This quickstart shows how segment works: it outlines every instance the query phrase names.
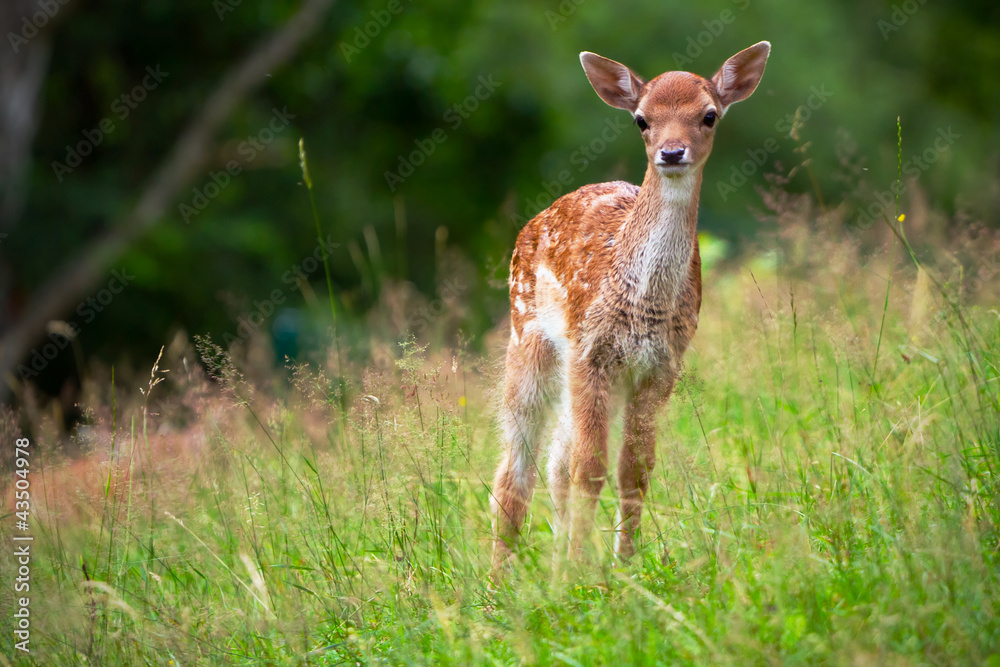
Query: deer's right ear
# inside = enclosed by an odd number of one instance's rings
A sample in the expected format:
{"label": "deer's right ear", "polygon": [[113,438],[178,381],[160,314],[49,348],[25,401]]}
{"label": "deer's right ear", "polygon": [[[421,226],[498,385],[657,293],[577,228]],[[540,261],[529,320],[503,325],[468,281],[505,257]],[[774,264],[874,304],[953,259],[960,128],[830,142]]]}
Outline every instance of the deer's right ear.
{"label": "deer's right ear", "polygon": [[619,63],[590,52],[581,52],[580,57],[581,63],[588,79],[601,99],[611,106],[634,112],[638,104],[640,93],[645,81],[636,75],[627,67]]}

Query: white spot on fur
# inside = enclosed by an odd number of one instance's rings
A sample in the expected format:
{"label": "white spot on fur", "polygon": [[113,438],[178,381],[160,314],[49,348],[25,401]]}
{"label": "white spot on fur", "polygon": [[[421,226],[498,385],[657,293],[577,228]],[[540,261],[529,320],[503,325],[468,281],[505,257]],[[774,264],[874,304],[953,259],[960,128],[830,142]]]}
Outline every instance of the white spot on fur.
{"label": "white spot on fur", "polygon": [[515,300],[515,307],[519,313],[523,314],[526,310],[526,305],[519,295]]}
{"label": "white spot on fur", "polygon": [[566,335],[567,331],[565,308],[567,297],[567,290],[559,281],[553,272],[547,266],[543,265],[536,270],[535,320],[547,339],[551,341],[556,347],[561,357],[568,348],[569,342]]}
{"label": "white spot on fur", "polygon": [[593,199],[593,206],[598,207],[596,206],[612,207],[615,205],[618,195],[615,191],[597,196]]}

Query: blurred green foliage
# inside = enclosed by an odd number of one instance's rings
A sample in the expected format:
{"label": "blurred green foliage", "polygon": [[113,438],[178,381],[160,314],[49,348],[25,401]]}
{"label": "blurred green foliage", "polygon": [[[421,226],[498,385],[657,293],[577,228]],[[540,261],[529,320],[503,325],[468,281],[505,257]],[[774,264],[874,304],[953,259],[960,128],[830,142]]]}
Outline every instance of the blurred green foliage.
{"label": "blurred green foliage", "polygon": [[[193,203],[234,158],[242,168],[187,224],[179,209],[121,261],[137,280],[83,332],[84,349],[113,357],[127,349],[151,356],[174,328],[220,335],[235,330],[237,318],[278,287],[294,306],[303,302],[281,276],[312,253],[317,239],[297,160],[297,141],[305,138],[323,228],[338,242],[331,265],[338,300],[350,320],[361,323],[383,280],[409,281],[432,298],[446,278],[441,245],[460,250],[477,269],[464,328],[476,337],[504,314],[506,259],[522,220],[561,192],[613,177],[640,182],[645,167],[640,139],[625,115],[597,99],[577,62],[578,51],[589,50],[620,60],[648,78],[668,69],[687,69],[708,77],[731,54],[765,38],[774,46],[761,88],[722,121],[702,191],[701,228],[734,242],[753,238],[760,224],[752,213],[766,172],[787,172],[807,155],[824,201],[866,206],[869,189],[886,189],[896,178],[896,115],[903,117],[905,158],[931,148],[939,130],[949,128],[959,137],[918,176],[934,207],[950,214],[961,210],[996,226],[1000,192],[1000,88],[1000,9],[993,3],[971,0],[956,3],[717,0],[698,2],[566,0],[544,2],[368,0],[336,3],[319,32],[226,123],[215,159],[176,205]],[[26,213],[3,249],[25,294],[130,207],[185,123],[198,110],[227,67],[294,14],[297,3],[256,0],[158,0],[140,3],[106,0],[65,7],[73,16],[59,25],[44,94],[44,117],[35,144]],[[115,125],[78,167],[57,179],[54,167],[105,118]],[[142,82],[148,66],[168,73],[124,118],[120,98]],[[719,187],[766,145],[767,163],[747,169],[746,182],[730,193]],[[278,132],[264,133],[276,112],[286,109],[295,118]],[[800,169],[786,186],[794,191],[815,187]],[[802,104],[799,140],[788,137],[788,120]],[[308,275],[323,304],[325,287],[322,268]],[[598,141],[605,128],[623,127],[610,141]],[[255,137],[263,149],[241,150],[241,143]]]}

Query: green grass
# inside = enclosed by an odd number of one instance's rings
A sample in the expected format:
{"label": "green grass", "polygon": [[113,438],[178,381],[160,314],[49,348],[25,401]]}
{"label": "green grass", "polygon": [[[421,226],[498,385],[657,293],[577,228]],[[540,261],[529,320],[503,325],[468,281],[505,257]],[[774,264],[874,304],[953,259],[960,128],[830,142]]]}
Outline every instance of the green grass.
{"label": "green grass", "polygon": [[[852,246],[802,225],[786,232],[778,253],[708,270],[699,332],[686,358],[686,373],[659,424],[658,458],[637,557],[623,565],[611,556],[614,485],[607,485],[597,513],[596,562],[568,580],[551,577],[551,503],[540,485],[514,571],[499,592],[488,593],[490,483],[499,452],[491,417],[498,361],[406,345],[392,365],[358,367],[346,395],[339,368],[298,367],[292,388],[277,389],[208,344],[200,352],[217,381],[209,382],[190,349],[167,350],[164,386],[112,400],[94,389],[94,456],[81,462],[46,459],[33,472],[35,555],[32,568],[32,654],[21,662],[36,665],[659,664],[1000,665],[1000,548],[997,467],[1000,462],[1000,321],[997,314],[951,285],[938,289],[925,272],[897,263],[887,295],[887,252],[860,259]],[[10,656],[12,576],[5,574],[2,619],[6,655]],[[114,467],[107,463],[112,419],[116,420]],[[14,568],[9,547],[0,551],[4,573]]]}

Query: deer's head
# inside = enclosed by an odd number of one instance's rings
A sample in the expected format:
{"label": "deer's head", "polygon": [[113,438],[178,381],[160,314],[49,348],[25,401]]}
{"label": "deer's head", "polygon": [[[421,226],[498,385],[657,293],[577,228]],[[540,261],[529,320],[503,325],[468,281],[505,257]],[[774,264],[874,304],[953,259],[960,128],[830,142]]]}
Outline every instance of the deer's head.
{"label": "deer's head", "polygon": [[728,59],[710,80],[682,70],[666,72],[647,82],[622,64],[589,52],[580,53],[580,59],[587,76],[598,95],[609,105],[631,112],[644,140],[649,165],[656,168],[661,175],[669,178],[702,168],[712,149],[715,127],[731,105],[747,98],[754,92],[762,76],[770,50],[770,43],[763,41],[740,52]]}

